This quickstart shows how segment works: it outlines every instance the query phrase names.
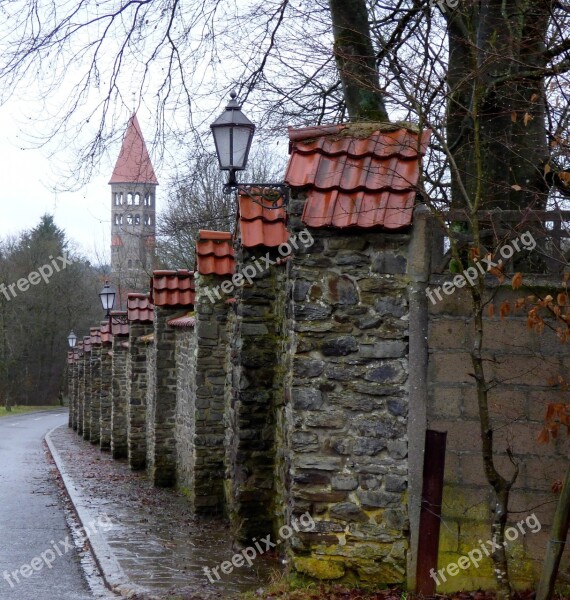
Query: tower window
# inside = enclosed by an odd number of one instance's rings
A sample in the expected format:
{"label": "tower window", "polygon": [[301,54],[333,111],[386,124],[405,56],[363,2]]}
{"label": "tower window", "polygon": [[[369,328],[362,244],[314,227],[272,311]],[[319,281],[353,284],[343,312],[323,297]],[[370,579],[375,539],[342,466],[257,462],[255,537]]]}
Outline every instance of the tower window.
{"label": "tower window", "polygon": [[140,215],[138,214],[137,213],[134,217],[134,224],[136,225],[140,225]]}
{"label": "tower window", "polygon": [[115,225],[122,225],[123,223],[123,219],[122,215],[116,214],[115,217],[114,221]]}
{"label": "tower window", "polygon": [[132,205],[133,203],[133,194],[129,192],[127,195],[127,205]]}
{"label": "tower window", "polygon": [[128,214],[126,218],[128,226],[133,224],[133,216],[132,214]]}
{"label": "tower window", "polygon": [[134,205],[136,205],[136,206],[140,205],[140,195],[139,193],[135,193],[134,198]]}
{"label": "tower window", "polygon": [[150,223],[150,216],[147,214],[145,214],[143,220],[144,218],[144,225],[149,225]]}
{"label": "tower window", "polygon": [[131,269],[132,269],[133,264],[131,259],[129,259],[128,262],[128,268]]}
{"label": "tower window", "polygon": [[151,193],[147,193],[145,196],[144,201],[144,205],[147,206],[152,206],[152,197]]}

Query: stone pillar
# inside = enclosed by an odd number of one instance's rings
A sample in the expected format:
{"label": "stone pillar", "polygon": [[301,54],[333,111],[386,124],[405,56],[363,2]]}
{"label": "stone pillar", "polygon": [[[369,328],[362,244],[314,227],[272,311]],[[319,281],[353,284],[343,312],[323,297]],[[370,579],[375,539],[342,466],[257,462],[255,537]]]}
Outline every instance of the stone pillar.
{"label": "stone pillar", "polygon": [[[277,448],[277,415],[283,405],[285,364],[285,265],[275,264],[265,271],[254,266],[256,274],[252,282],[236,289],[237,311],[230,343],[233,367],[232,379],[227,408],[229,426],[227,459],[230,482],[229,486],[228,509],[233,531],[239,540],[245,542],[254,537],[275,533],[279,518],[277,513],[283,514],[282,507],[276,508],[275,499],[278,483],[275,479]],[[274,262],[279,256],[275,248],[258,247],[251,249],[243,248],[238,254],[238,274],[248,265],[257,265],[255,260],[269,254]],[[261,259],[257,264],[264,265]]]}
{"label": "stone pillar", "polygon": [[112,402],[111,425],[111,450],[113,458],[128,458],[127,430],[127,372],[128,338],[126,335],[122,335],[114,334],[112,346]]}
{"label": "stone pillar", "polygon": [[310,576],[327,579],[354,578],[364,582],[401,585],[405,583],[409,528],[407,509],[408,324],[409,320],[406,267],[410,235],[320,228],[307,231],[299,219],[305,199],[297,197],[290,205],[290,229],[301,240],[308,235],[315,241],[309,248],[296,251],[290,264],[291,298],[289,325],[293,358],[288,394],[288,434],[291,462],[291,520],[309,511],[316,523],[313,529],[293,536],[291,542],[295,569]]}
{"label": "stone pillar", "polygon": [[179,311],[168,308],[159,307],[155,305],[154,326],[154,347],[155,353],[154,386],[154,401],[151,406],[152,414],[154,443],[152,448],[153,456],[150,475],[155,485],[163,487],[175,485],[176,475],[176,444],[175,439],[176,395],[177,385],[175,351],[175,331],[166,322]]}
{"label": "stone pillar", "polygon": [[83,439],[88,440],[90,439],[91,424],[91,336],[85,336],[83,342],[84,340],[84,391],[83,414]]}
{"label": "stone pillar", "polygon": [[194,484],[196,469],[195,442],[196,438],[196,355],[195,317],[185,316],[178,319],[169,320],[169,324],[174,327],[176,336],[175,349],[177,384],[176,419],[175,437],[176,441],[176,485],[190,499],[193,509],[195,509],[194,494]]}
{"label": "stone pillar", "polygon": [[224,413],[226,373],[226,350],[228,342],[228,333],[226,328],[229,305],[226,301],[230,297],[222,293],[220,298],[204,293],[222,285],[228,278],[211,275],[199,275],[196,290],[196,344],[195,359],[196,385],[194,413],[195,424],[194,451],[195,455],[194,476],[191,497],[194,510],[199,513],[221,512],[224,504],[224,492],[225,450],[224,446],[225,432]]}
{"label": "stone pillar", "polygon": [[106,451],[111,450],[111,428],[112,406],[112,344],[109,342],[103,342],[101,352],[101,376],[100,399],[100,449]]}
{"label": "stone pillar", "polygon": [[71,376],[71,404],[72,426],[73,430],[77,431],[78,421],[78,354],[76,350],[73,350],[73,361],[70,368]]}
{"label": "stone pillar", "polygon": [[91,408],[90,431],[90,441],[94,444],[100,444],[100,417],[101,395],[101,358],[102,348],[99,334],[98,341],[93,341],[91,355]]}
{"label": "stone pillar", "polygon": [[146,345],[147,384],[146,399],[146,439],[147,443],[146,466],[147,473],[150,475],[154,470],[155,448],[155,416],[156,394],[156,351],[154,333],[150,336],[147,336]]}
{"label": "stone pillar", "polygon": [[148,378],[147,363],[147,342],[143,337],[153,333],[153,323],[141,323],[131,321],[129,329],[128,390],[127,422],[128,454],[130,467],[134,470],[144,469],[146,465],[147,441],[146,412],[147,382]]}
{"label": "stone pillar", "polygon": [[83,435],[84,410],[85,390],[85,356],[83,350],[83,342],[78,342],[78,356],[79,356],[77,364],[78,369],[77,372],[78,399],[77,416],[77,431],[78,435]]}
{"label": "stone pillar", "polygon": [[68,350],[67,361],[67,370],[66,374],[67,378],[68,413],[68,427],[72,429],[73,419],[73,352]]}

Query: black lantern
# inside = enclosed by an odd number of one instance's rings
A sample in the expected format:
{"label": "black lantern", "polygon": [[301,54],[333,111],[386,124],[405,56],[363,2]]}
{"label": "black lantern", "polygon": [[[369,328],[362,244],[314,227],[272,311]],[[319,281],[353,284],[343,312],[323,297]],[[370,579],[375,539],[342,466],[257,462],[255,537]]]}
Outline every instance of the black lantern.
{"label": "black lantern", "polygon": [[236,100],[236,91],[230,93],[231,99],[223,113],[210,125],[213,134],[218,158],[221,170],[229,170],[229,185],[236,184],[235,172],[246,168],[248,157],[255,128],[254,124],[241,112],[241,108]]}
{"label": "black lantern", "polygon": [[73,330],[72,329],[67,337],[69,348],[73,348],[76,346],[77,338],[77,337]]}
{"label": "black lantern", "polygon": [[237,188],[238,194],[247,196],[254,202],[268,209],[281,209],[287,204],[288,196],[288,187],[283,183],[238,183],[236,179],[236,171],[245,170],[255,128],[254,124],[241,112],[241,108],[236,100],[236,92],[231,92],[231,99],[222,115],[210,126],[213,134],[218,158],[221,170],[229,170],[229,176],[228,183],[223,186],[224,193],[228,193]]}
{"label": "black lantern", "polygon": [[110,312],[113,308],[115,302],[116,292],[114,288],[110,286],[108,281],[106,281],[104,286],[99,294],[100,300],[103,308],[106,312],[106,315],[109,316]]}

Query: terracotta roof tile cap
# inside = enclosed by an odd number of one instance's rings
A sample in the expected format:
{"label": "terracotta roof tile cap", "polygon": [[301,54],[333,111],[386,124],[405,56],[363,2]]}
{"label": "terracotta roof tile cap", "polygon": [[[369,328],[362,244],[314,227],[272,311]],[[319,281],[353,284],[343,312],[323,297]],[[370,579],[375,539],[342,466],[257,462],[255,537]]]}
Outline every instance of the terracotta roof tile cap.
{"label": "terracotta roof tile cap", "polygon": [[226,232],[206,230],[199,230],[199,235],[198,240],[232,240],[232,236],[231,232]]}

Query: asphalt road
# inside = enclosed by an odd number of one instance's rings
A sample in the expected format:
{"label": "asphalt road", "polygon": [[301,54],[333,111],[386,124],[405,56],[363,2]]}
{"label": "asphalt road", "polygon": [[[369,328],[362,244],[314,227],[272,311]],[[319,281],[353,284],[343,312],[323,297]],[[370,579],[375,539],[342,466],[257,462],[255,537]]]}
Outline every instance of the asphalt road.
{"label": "asphalt road", "polygon": [[0,600],[92,600],[94,597],[84,577],[79,558],[66,523],[63,505],[42,444],[45,434],[50,430],[67,421],[67,410],[63,409],[55,412],[40,412],[0,418]]}

